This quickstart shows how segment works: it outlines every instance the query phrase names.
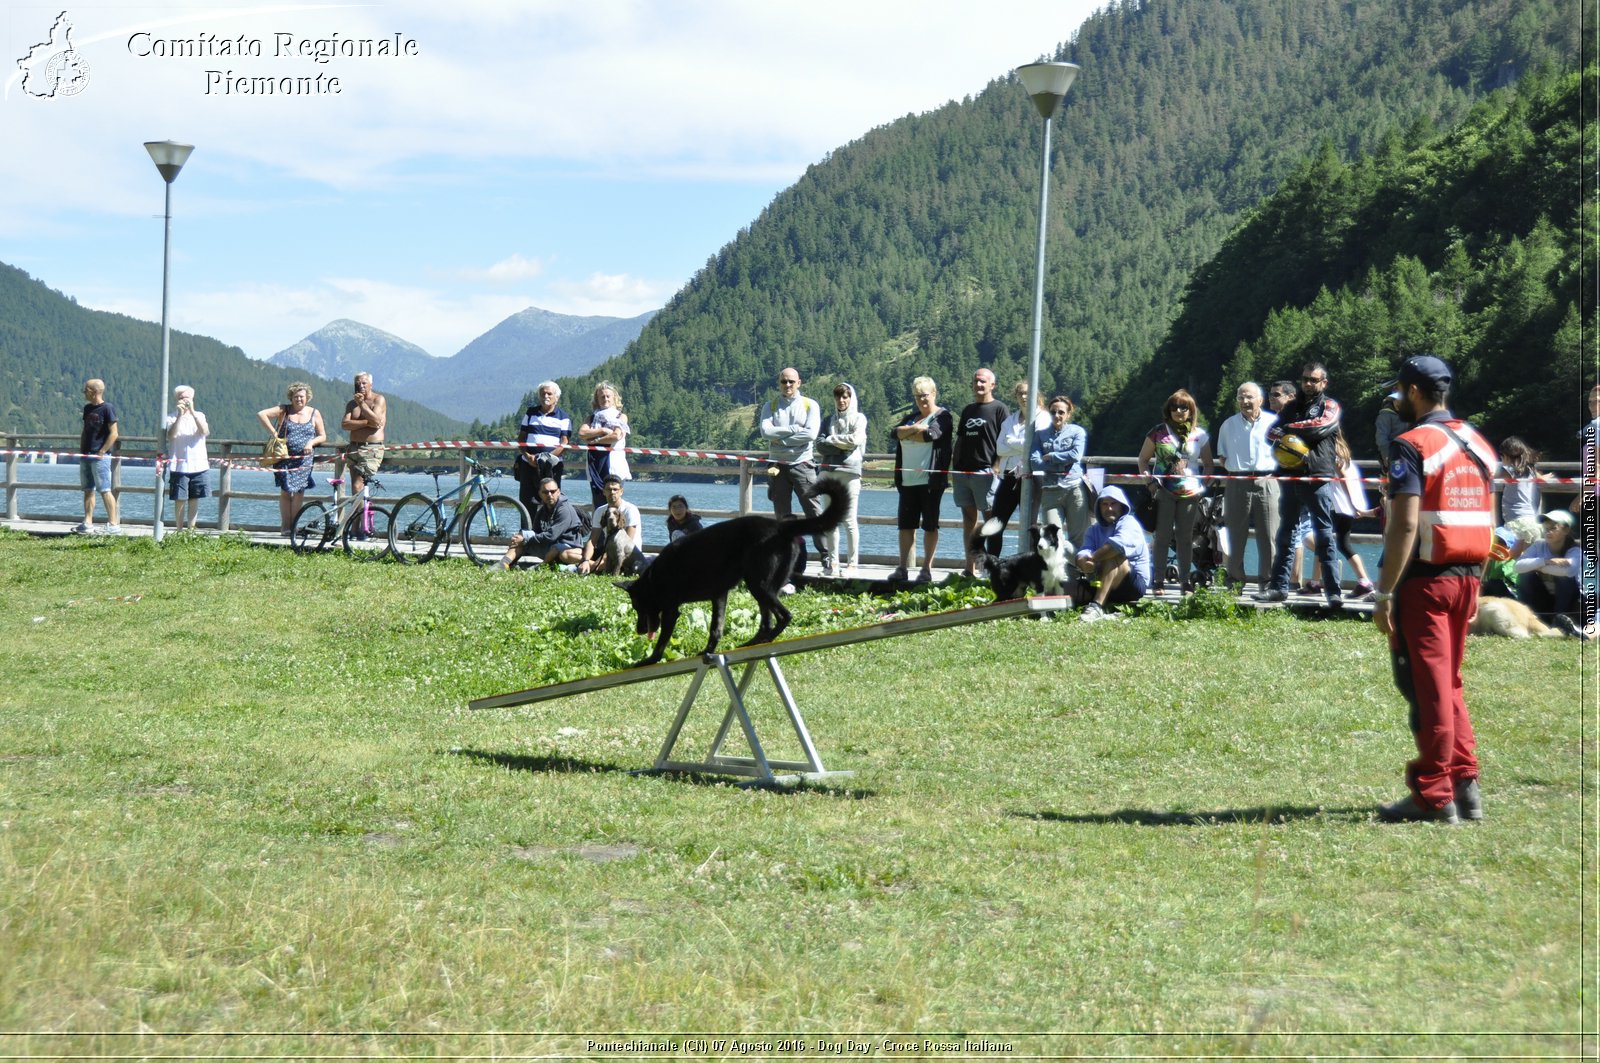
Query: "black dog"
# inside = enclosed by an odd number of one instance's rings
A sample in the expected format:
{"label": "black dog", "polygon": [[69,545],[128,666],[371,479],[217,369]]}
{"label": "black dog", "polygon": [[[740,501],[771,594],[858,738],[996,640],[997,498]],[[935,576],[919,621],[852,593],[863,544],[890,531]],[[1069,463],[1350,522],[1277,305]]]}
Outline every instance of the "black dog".
{"label": "black dog", "polygon": [[1067,593],[1072,545],[1065,537],[1061,525],[1052,521],[1054,510],[1046,518],[1048,522],[1032,534],[1034,541],[1034,551],[1005,558],[998,558],[987,553],[985,540],[1003,530],[1003,523],[993,517],[981,527],[973,538],[973,549],[980,554],[997,602],[1019,598],[1024,590],[1035,588],[1042,594],[1059,595]]}
{"label": "black dog", "polygon": [[722,635],[728,594],[742,579],[759,606],[760,628],[746,646],[772,641],[785,629],[792,616],[779,600],[779,589],[787,580],[801,550],[797,538],[827,532],[843,522],[848,491],[843,483],[824,478],[818,482],[812,497],[825,496],[830,504],[820,515],[800,519],[751,514],[709,526],[668,544],[637,580],[616,585],[628,593],[637,614],[637,633],[657,638],[652,653],[635,665],[651,664],[661,661],[684,603],[710,600],[713,611],[706,653],[713,653]]}

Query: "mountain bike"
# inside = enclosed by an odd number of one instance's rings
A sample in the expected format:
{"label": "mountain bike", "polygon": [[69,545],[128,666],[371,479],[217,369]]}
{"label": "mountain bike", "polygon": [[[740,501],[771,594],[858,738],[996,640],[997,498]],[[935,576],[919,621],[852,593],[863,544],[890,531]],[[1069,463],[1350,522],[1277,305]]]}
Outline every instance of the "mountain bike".
{"label": "mountain bike", "polygon": [[[403,563],[423,563],[432,560],[442,545],[448,555],[450,540],[459,531],[459,542],[469,559],[482,566],[494,562],[509,548],[511,538],[530,523],[527,511],[515,497],[491,492],[489,486],[504,474],[500,469],[488,469],[469,455],[463,459],[475,474],[447,493],[440,490],[440,473],[434,473],[436,496],[431,499],[421,492],[409,494],[396,503],[388,529],[390,552]],[[453,503],[447,515],[446,503]]]}
{"label": "mountain bike", "polygon": [[348,556],[361,561],[378,561],[389,555],[391,511],[371,501],[371,490],[383,487],[377,479],[368,479],[360,492],[343,499],[337,497],[337,487],[344,482],[341,477],[327,481],[334,491],[327,502],[316,500],[305,503],[296,513],[291,526],[290,545],[296,553],[310,553],[327,549],[336,538]]}

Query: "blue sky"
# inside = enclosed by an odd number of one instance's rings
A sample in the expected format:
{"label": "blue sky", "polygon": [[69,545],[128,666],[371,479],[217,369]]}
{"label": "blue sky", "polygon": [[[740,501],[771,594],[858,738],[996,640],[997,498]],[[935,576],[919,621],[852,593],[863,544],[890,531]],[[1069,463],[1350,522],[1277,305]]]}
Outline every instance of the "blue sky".
{"label": "blue sky", "polygon": [[[0,153],[0,258],[87,305],[156,321],[160,312],[163,185],[142,144],[167,138],[197,145],[173,187],[172,324],[268,357],[337,317],[359,319],[445,356],[528,305],[563,313],[630,316],[661,305],[778,193],[827,152],[905,114],[934,110],[1051,51],[1100,5],[1086,0],[858,0],[681,0],[465,0],[344,5],[148,4],[101,2],[91,7],[10,3],[0,18],[0,112],[6,150]],[[86,77],[79,92],[41,97],[19,67],[65,12]],[[247,79],[338,78],[340,91],[264,96],[224,90],[228,74]],[[321,42],[396,40],[415,46],[400,56],[314,56]],[[240,42],[262,54],[220,54],[220,41]],[[1038,121],[1018,88],[1018,121]]]}

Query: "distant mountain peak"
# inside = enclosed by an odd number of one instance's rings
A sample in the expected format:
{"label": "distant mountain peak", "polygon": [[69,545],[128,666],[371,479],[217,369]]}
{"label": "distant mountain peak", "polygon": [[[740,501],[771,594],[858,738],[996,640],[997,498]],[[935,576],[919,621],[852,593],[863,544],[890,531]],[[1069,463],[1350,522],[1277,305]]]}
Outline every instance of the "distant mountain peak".
{"label": "distant mountain peak", "polygon": [[380,390],[404,385],[421,377],[436,359],[422,348],[381,329],[346,317],[330,322],[293,345],[267,358],[268,364],[300,369],[333,379],[348,379],[358,372],[372,372]]}

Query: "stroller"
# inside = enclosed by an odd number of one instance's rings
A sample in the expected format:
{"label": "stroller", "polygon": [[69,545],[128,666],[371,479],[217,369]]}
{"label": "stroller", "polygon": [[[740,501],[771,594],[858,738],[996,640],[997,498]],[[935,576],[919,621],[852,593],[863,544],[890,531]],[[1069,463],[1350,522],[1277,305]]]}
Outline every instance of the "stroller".
{"label": "stroller", "polygon": [[1223,516],[1223,500],[1220,494],[1208,495],[1197,502],[1192,542],[1193,584],[1197,587],[1214,585],[1225,568],[1229,550],[1227,532]]}
{"label": "stroller", "polygon": [[[1220,494],[1208,494],[1195,501],[1195,517],[1191,542],[1191,583],[1195,588],[1214,585],[1224,570],[1229,547],[1223,515],[1223,501]],[[1176,558],[1170,550],[1169,557],[1154,559],[1164,566],[1164,582],[1176,584],[1180,582]],[[1150,505],[1152,525],[1154,518],[1153,499]]]}

